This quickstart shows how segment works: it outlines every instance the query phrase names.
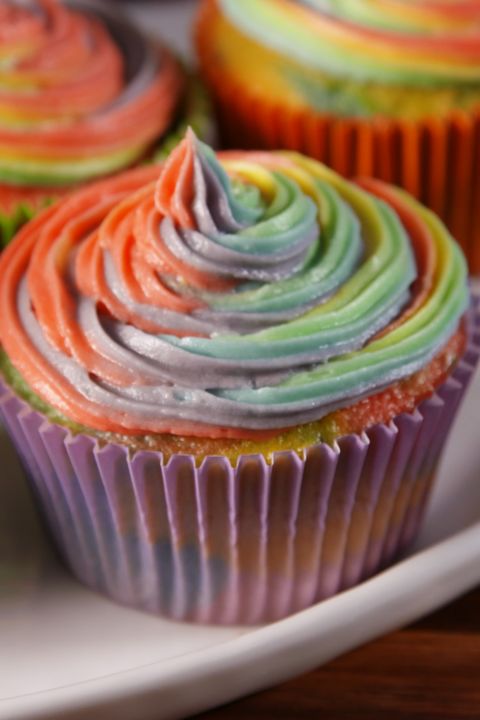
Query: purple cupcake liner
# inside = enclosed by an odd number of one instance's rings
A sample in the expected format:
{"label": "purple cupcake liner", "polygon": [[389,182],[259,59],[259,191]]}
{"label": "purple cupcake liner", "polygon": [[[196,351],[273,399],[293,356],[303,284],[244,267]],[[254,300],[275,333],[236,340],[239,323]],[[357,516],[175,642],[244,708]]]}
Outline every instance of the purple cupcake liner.
{"label": "purple cupcake liner", "polygon": [[332,447],[323,443],[304,451],[302,458],[295,452],[276,453],[270,464],[260,455],[242,456],[235,467],[224,457],[207,457],[198,468],[190,455],[175,455],[166,463],[160,452],[140,451],[133,453],[118,444],[101,445],[86,434],[73,436],[66,428],[50,422],[0,383],[0,416],[17,449],[56,544],[67,565],[84,584],[126,605],[179,620],[223,624],[254,624],[279,619],[359,583],[392,563],[414,539],[426,506],[441,451],[480,354],[480,302],[473,299],[467,351],[449,378],[412,413],[398,415],[389,425],[379,424],[358,435],[343,437]]}

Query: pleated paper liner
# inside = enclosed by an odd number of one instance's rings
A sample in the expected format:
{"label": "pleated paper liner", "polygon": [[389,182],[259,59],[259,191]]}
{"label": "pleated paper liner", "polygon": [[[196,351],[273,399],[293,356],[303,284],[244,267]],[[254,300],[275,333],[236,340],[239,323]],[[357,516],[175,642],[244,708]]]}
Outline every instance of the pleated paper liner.
{"label": "pleated paper liner", "polygon": [[146,451],[131,452],[116,444],[101,445],[88,435],[72,436],[66,428],[52,423],[31,408],[4,385],[0,385],[0,416],[18,451],[55,542],[67,565],[83,583],[123,604],[178,620],[224,624],[255,624],[281,618],[353,586],[393,563],[415,538],[430,493],[438,461],[453,420],[480,353],[480,313],[477,302],[466,353],[449,378],[411,414],[400,414],[389,425],[376,425],[364,433],[341,438],[333,447],[322,443],[305,451],[301,457],[293,451],[275,454],[270,464],[260,455],[242,456],[234,468],[225,457],[207,457],[198,468],[190,455],[176,455],[165,463],[160,452]]}
{"label": "pleated paper liner", "polygon": [[298,151],[321,161],[346,177],[372,176],[404,188],[441,217],[464,250],[473,274],[480,274],[480,224],[478,217],[480,202],[480,105],[476,113],[453,112],[446,118],[429,117],[419,121],[408,121],[385,118],[341,118],[307,109],[296,110],[271,101],[265,96],[253,93],[243,84],[239,84],[223,73],[210,40],[211,5],[205,3],[201,6],[196,33],[197,47],[202,73],[211,91],[224,147],[240,149],[288,149]]}

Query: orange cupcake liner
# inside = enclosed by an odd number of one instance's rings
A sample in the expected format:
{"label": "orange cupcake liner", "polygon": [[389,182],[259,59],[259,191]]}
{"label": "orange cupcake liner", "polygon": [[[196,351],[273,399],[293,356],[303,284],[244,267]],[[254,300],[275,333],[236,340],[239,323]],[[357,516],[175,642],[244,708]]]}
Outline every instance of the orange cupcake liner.
{"label": "orange cupcake liner", "polygon": [[385,118],[341,118],[316,112],[311,109],[296,109],[273,102],[225,76],[220,67],[209,39],[209,28],[215,7],[213,2],[203,2],[197,23],[196,42],[201,69],[211,91],[217,114],[222,143],[226,146],[250,149],[286,149],[298,151],[319,160],[346,177],[372,176],[405,189],[440,216],[465,252],[472,274],[480,274],[480,222],[477,217],[480,204],[480,108],[472,113],[456,111],[443,118],[429,117],[419,120],[406,120]]}

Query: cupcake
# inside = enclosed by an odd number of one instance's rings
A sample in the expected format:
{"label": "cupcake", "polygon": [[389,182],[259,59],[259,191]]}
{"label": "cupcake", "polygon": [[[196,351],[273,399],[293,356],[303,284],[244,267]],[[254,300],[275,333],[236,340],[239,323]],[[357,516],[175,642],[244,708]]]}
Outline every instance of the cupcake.
{"label": "cupcake", "polygon": [[479,314],[469,297],[464,256],[439,220],[403,192],[374,180],[353,184],[317,162],[297,154],[233,152],[217,156],[190,131],[161,166],[146,166],[83,188],[49,208],[25,225],[0,258],[1,417],[20,455],[58,548],[75,575],[85,584],[126,605],[180,620],[216,623],[257,623],[280,618],[355,585],[393,562],[414,539],[426,505],[442,447],[478,355]]}
{"label": "cupcake", "polygon": [[53,198],[63,195],[73,187],[139,163],[161,147],[187,118],[202,132],[204,110],[198,87],[167,49],[148,40],[113,8],[90,0],[70,0],[63,4],[56,0],[38,0],[30,3],[14,2],[2,3],[0,12],[0,244],[6,244],[20,225]]}
{"label": "cupcake", "polygon": [[403,187],[440,215],[464,250],[474,273],[480,273],[480,227],[476,220],[476,209],[480,200],[480,159],[478,139],[480,128],[480,0],[446,0],[441,2],[396,0],[337,2],[333,0],[244,0],[202,0],[197,31],[197,45],[202,70],[215,98],[225,143],[233,147],[284,148],[300,151],[324,162],[347,177],[369,175]]}

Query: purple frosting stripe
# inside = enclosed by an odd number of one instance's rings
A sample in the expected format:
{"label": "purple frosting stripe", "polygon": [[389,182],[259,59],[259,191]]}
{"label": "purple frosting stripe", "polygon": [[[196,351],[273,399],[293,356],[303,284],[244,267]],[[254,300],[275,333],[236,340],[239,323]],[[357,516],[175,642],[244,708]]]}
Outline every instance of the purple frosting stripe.
{"label": "purple frosting stripe", "polygon": [[191,456],[177,455],[165,463],[160,453],[151,451],[128,452],[125,448],[109,443],[102,447],[84,434],[73,438],[65,429],[44,419],[0,384],[0,415],[19,453],[55,541],[68,565],[82,582],[124,604],[179,620],[221,623],[257,623],[278,619],[359,583],[395,560],[414,538],[426,506],[441,451],[480,354],[480,313],[477,305],[467,351],[450,378],[412,413],[399,415],[391,424],[374,426],[361,435],[345,436],[333,447],[323,444],[308,449],[301,458],[295,452],[277,453],[269,465],[261,455],[242,456],[235,468],[224,457],[209,457],[197,468]]}

